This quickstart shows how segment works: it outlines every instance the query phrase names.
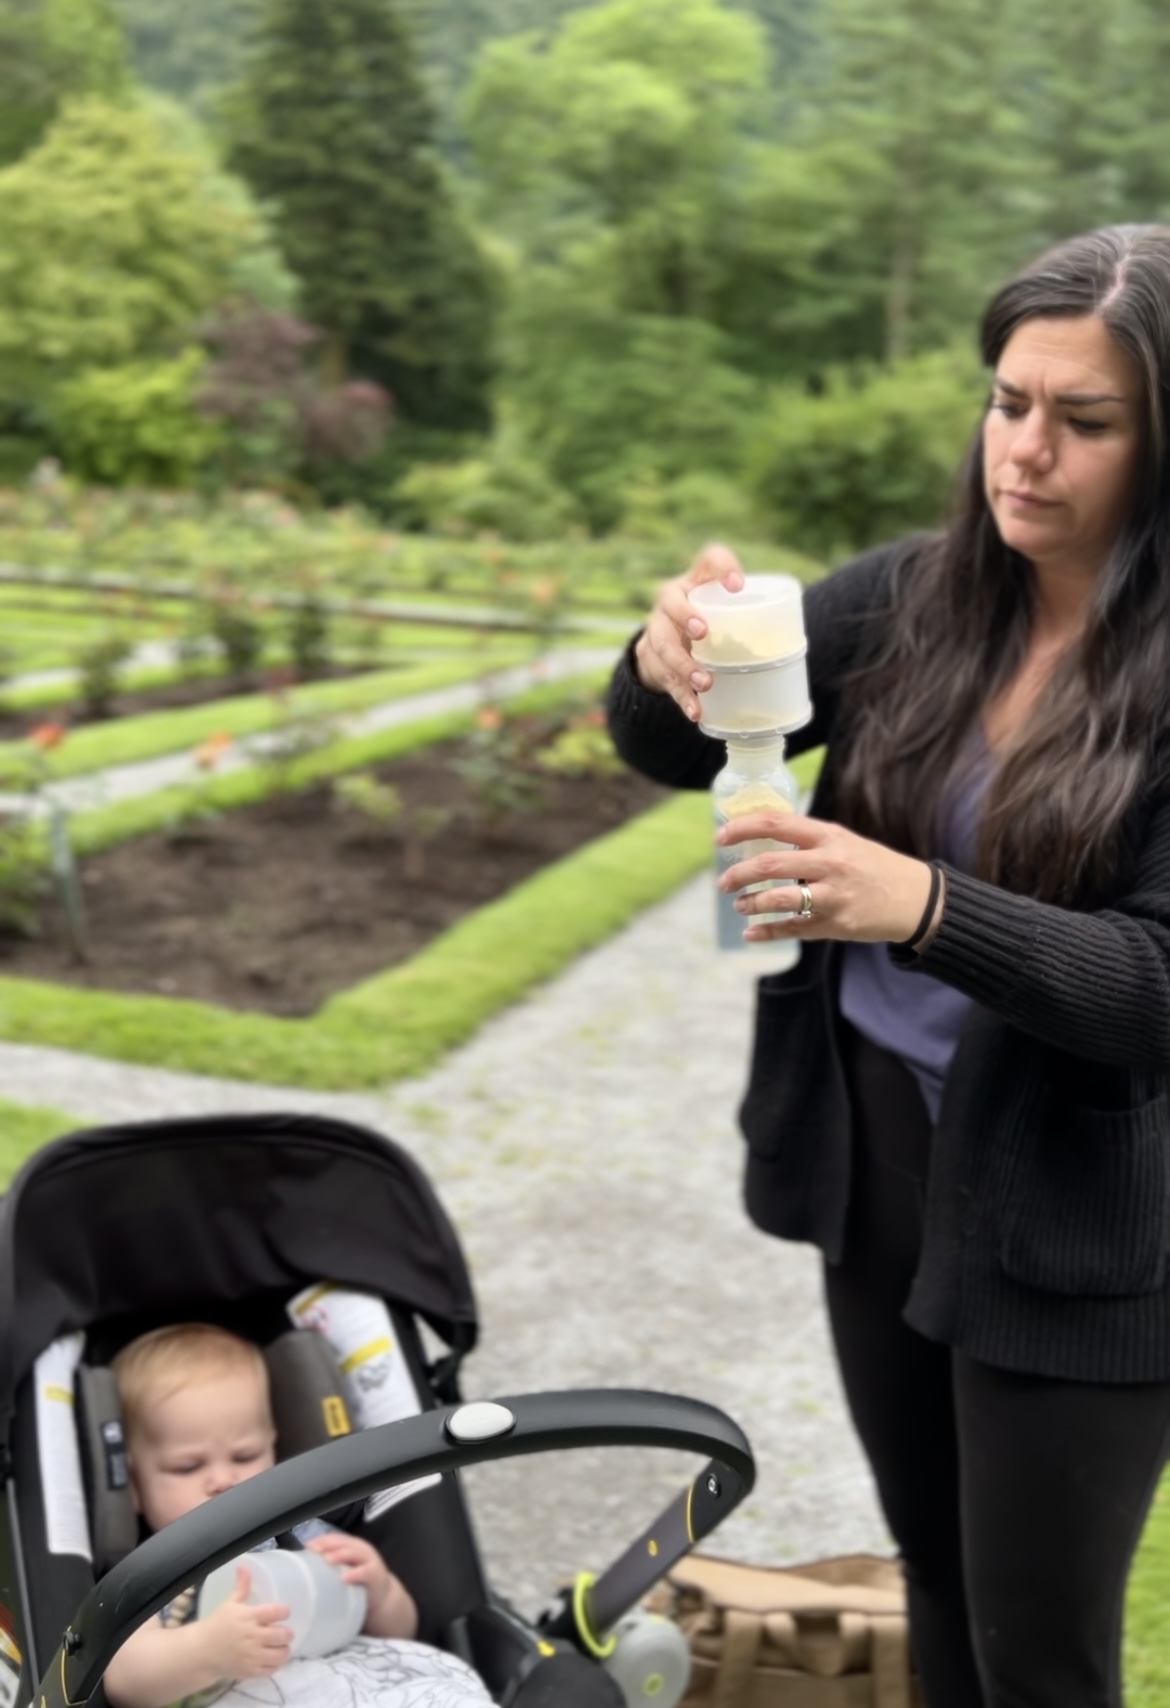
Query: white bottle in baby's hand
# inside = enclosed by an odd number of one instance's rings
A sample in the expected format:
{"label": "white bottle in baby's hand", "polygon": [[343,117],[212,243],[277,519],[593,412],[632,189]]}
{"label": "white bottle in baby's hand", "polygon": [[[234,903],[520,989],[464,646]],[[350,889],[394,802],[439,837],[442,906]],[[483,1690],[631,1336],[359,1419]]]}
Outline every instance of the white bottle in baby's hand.
{"label": "white bottle in baby's hand", "polygon": [[240,1565],[247,1567],[252,1584],[246,1601],[252,1605],[283,1603],[290,1608],[288,1623],[293,1632],[290,1657],[319,1657],[343,1648],[361,1632],[367,1613],[367,1593],[362,1586],[343,1582],[342,1571],[311,1549],[287,1550],[271,1546],[227,1562],[208,1574],[198,1597],[198,1617],[205,1618],[233,1593]]}

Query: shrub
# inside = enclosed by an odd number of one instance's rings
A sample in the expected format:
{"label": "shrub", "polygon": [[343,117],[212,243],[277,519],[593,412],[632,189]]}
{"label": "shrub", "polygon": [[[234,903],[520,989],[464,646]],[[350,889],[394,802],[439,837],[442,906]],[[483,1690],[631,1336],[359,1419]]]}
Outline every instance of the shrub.
{"label": "shrub", "polygon": [[741,487],[725,476],[697,471],[666,482],[651,478],[626,488],[619,531],[630,539],[689,541],[695,546],[713,538],[755,539],[763,530],[758,507]]}
{"label": "shrub", "polygon": [[221,650],[229,675],[242,683],[254,677],[264,649],[264,633],[258,617],[246,601],[230,590],[223,590],[211,599],[208,614],[208,627],[212,637]]}
{"label": "shrub", "polygon": [[474,726],[463,742],[459,753],[448,762],[451,770],[467,785],[471,799],[471,813],[475,822],[492,828],[514,817],[537,812],[542,808],[547,795],[538,772],[532,766],[536,734],[523,718],[508,715],[495,705],[485,704],[476,715]]}
{"label": "shrub", "polygon": [[353,379],[331,386],[317,388],[308,399],[303,418],[302,456],[309,471],[326,469],[337,463],[360,465],[370,462],[380,451],[390,424],[391,414],[390,394],[382,387],[368,380]]}
{"label": "shrub", "polygon": [[618,754],[606,727],[604,712],[599,709],[572,717],[562,731],[546,746],[538,750],[535,760],[542,769],[565,776],[605,778],[623,775],[627,767]]}
{"label": "shrub", "polygon": [[512,541],[530,541],[561,536],[583,521],[577,504],[538,464],[521,456],[489,450],[486,455],[456,462],[419,464],[401,479],[395,491],[396,510],[407,520],[442,535],[457,537],[492,532]]}
{"label": "shrub", "polygon": [[289,614],[286,633],[290,655],[299,678],[306,679],[321,675],[327,670],[331,660],[331,649],[328,616],[323,602],[316,593],[309,591],[302,594]]}
{"label": "shrub", "polygon": [[44,840],[27,814],[17,813],[0,813],[0,932],[34,937],[39,931],[39,906],[47,887]]}
{"label": "shrub", "polygon": [[203,337],[211,354],[198,395],[198,409],[218,430],[222,448],[221,471],[229,481],[266,480],[296,472],[315,473],[336,465],[363,464],[378,456],[390,425],[390,396],[383,388],[361,378],[330,385],[323,383],[314,366],[323,335],[320,330],[289,314],[245,306],[224,312],[204,324]]}
{"label": "shrub", "polygon": [[211,457],[217,445],[217,431],[195,411],[194,398],[205,359],[198,350],[188,349],[172,361],[143,361],[85,371],[60,384],[53,397],[53,422],[57,441],[71,474],[103,484],[175,487],[191,484]]}
{"label": "shrub", "polygon": [[132,652],[131,644],[124,635],[112,634],[100,638],[83,648],[77,657],[78,669],[78,698],[87,715],[95,720],[111,716],[120,685],[122,671]]}
{"label": "shrub", "polygon": [[347,774],[331,780],[331,792],[334,803],[338,808],[360,815],[381,829],[399,823],[403,814],[402,792],[392,784],[381,781],[369,770]]}
{"label": "shrub", "polygon": [[974,360],[953,348],[909,359],[892,369],[832,375],[824,394],[816,397],[789,387],[775,393],[748,465],[751,485],[779,537],[804,550],[825,556],[861,548],[910,529],[935,525],[943,519],[959,462],[977,422],[983,382]]}

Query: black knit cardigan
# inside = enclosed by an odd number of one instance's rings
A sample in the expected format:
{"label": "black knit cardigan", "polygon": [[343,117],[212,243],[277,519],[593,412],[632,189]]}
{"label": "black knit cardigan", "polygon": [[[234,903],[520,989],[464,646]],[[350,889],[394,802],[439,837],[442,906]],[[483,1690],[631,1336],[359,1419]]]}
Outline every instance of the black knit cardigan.
{"label": "black knit cardigan", "polygon": [[[973,998],[946,1082],[932,1153],[921,1261],[905,1314],[917,1330],[1003,1368],[1071,1379],[1118,1382],[1170,1379],[1170,786],[1164,776],[1150,781],[1123,826],[1129,870],[1105,906],[1080,912],[1022,897],[946,866],[946,904],[938,931],[914,965]],[[839,945],[814,942],[791,972],[760,981],[750,1079],[739,1115],[747,1143],[745,1201],[751,1219],[769,1233],[818,1245],[831,1263],[840,1259],[850,1187],[851,1117],[837,1040]],[[815,720],[789,742],[793,754],[826,743],[827,755],[810,813],[831,820],[834,813],[834,734],[840,732],[841,680],[881,628],[900,548],[886,546],[859,558],[808,590],[804,599]],[[611,680],[608,707],[612,737],[628,763],[676,788],[705,788],[724,762],[724,747],[691,725],[671,699],[640,687],[628,649]]]}

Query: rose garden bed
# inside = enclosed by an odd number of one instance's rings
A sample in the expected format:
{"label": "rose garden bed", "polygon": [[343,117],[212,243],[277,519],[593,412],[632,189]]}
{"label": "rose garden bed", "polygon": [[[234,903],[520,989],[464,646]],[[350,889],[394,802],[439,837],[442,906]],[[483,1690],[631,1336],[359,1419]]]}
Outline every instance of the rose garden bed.
{"label": "rose garden bed", "polygon": [[89,936],[87,959],[79,961],[70,946],[59,901],[45,903],[40,936],[0,935],[0,972],[102,989],[190,998],[230,1008],[301,1017],[313,1014],[327,997],[408,959],[471,911],[498,898],[544,867],[666,797],[666,791],[631,773],[558,775],[529,760],[514,767],[506,782],[515,799],[491,812],[455,766],[468,757],[464,743],[449,742],[401,756],[364,774],[400,802],[392,820],[381,824],[327,781],[204,819],[194,798],[185,822],[84,857],[79,870]]}
{"label": "rose garden bed", "polygon": [[[358,1088],[421,1072],[495,1013],[673,890],[710,859],[710,808],[702,794],[669,795],[626,773],[570,778],[541,769],[539,810],[518,811],[515,798],[530,782],[507,771],[469,712],[445,712],[415,723],[344,738],[277,764],[253,765],[78,813],[70,824],[91,936],[88,963],[70,956],[55,912],[46,917],[44,939],[0,951],[0,1039],[46,1044],[179,1070],[318,1088]],[[581,707],[561,686],[545,685],[510,703],[505,739],[514,734],[513,716],[577,720],[580,738]],[[469,801],[439,784],[440,742],[467,741]],[[228,973],[215,958],[225,941],[233,958]],[[171,885],[181,886],[164,914],[157,905]],[[272,856],[267,879],[250,869]],[[399,791],[388,818],[384,790]]]}

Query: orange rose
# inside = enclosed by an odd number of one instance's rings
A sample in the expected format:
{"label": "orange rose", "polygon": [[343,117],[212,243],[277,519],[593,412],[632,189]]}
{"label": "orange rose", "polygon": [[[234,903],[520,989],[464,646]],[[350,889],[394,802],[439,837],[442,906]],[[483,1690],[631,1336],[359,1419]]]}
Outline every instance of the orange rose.
{"label": "orange rose", "polygon": [[233,745],[233,737],[229,732],[219,731],[214,733],[194,750],[194,758],[199,767],[206,770],[213,769],[223,754]]}
{"label": "orange rose", "polygon": [[534,579],[528,586],[528,596],[533,603],[546,608],[550,608],[557,603],[561,593],[561,583],[553,576],[544,576]]}
{"label": "orange rose", "polygon": [[36,726],[30,731],[28,739],[43,752],[48,752],[60,745],[67,733],[65,724],[49,721]]}

